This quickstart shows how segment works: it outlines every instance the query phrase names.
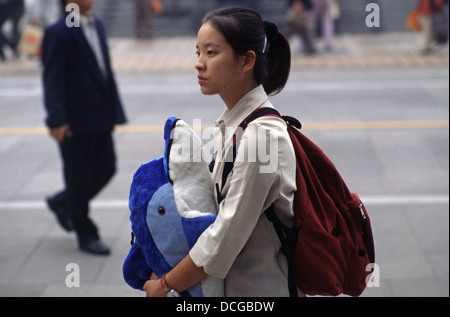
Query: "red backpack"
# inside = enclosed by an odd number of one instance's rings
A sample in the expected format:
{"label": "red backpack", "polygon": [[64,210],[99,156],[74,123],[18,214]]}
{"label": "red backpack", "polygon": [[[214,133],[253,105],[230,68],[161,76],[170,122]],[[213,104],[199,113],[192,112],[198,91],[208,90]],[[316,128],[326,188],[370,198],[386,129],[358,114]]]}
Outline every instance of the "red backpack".
{"label": "red backpack", "polygon": [[[369,216],[363,204],[357,195],[349,191],[344,181],[333,164],[320,148],[300,132],[301,124],[297,119],[280,115],[274,108],[259,108],[241,123],[240,127],[243,131],[251,121],[264,116],[278,116],[287,122],[289,135],[293,144],[297,161],[296,174],[297,191],[294,196],[294,213],[295,221],[294,228],[288,228],[281,223],[272,207],[264,212],[269,220],[273,223],[282,244],[282,251],[288,257],[289,271],[288,280],[290,295],[294,297],[298,296],[297,287],[304,293],[308,295],[335,295],[344,294],[358,297],[364,290],[368,279],[373,270],[371,263],[375,263],[374,244]],[[234,162],[234,158],[231,163],[226,163],[223,174],[222,180],[226,180]],[[238,144],[238,140],[233,147],[233,157],[235,157]]]}

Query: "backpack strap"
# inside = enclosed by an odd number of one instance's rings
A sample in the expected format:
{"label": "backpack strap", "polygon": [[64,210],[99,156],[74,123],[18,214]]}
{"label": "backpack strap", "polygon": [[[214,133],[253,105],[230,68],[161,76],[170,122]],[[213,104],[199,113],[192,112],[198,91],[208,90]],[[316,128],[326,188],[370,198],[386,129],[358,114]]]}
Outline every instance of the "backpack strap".
{"label": "backpack strap", "polygon": [[[239,145],[240,140],[244,131],[247,127],[249,123],[263,116],[272,116],[281,117],[278,111],[273,108],[265,107],[261,108],[258,108],[242,121],[238,127],[236,132],[233,136],[233,144],[227,152],[225,156],[225,162],[224,169],[222,173],[222,179],[220,189],[218,184],[216,182],[215,187],[217,196],[218,204],[220,204],[224,197],[222,196],[221,191],[223,188],[229,175],[233,168],[237,153],[237,149]],[[212,173],[215,163],[215,156],[208,166]]]}
{"label": "backpack strap", "polygon": [[298,234],[299,229],[292,229],[284,225],[279,218],[275,211],[274,207],[272,205],[264,212],[269,221],[271,221],[274,227],[281,244],[281,250],[284,256],[286,257],[288,266],[288,288],[290,297],[299,297],[296,284],[294,263],[295,245],[292,243],[297,240],[295,238]]}
{"label": "backpack strap", "polygon": [[[294,259],[295,245],[291,245],[290,241],[296,241],[296,239],[291,239],[291,235],[295,237],[298,233],[298,229],[293,229],[289,228],[282,223],[277,215],[273,206],[270,206],[264,213],[268,219],[273,225],[281,244],[281,251],[286,256],[288,265],[288,286],[290,297],[298,297],[297,287],[295,278]],[[244,131],[251,122],[263,116],[274,116],[282,119],[287,123],[301,130],[302,125],[296,118],[288,116],[281,116],[277,109],[266,107],[258,108],[245,119],[242,121],[237,130],[238,136],[236,133],[233,137],[233,146],[227,151],[224,169],[222,175],[222,189],[225,184],[227,178],[233,167],[241,137]],[[223,198],[216,182],[216,188],[219,205]]]}
{"label": "backpack strap", "polygon": [[268,107],[260,107],[262,108],[258,108],[245,119],[243,121],[239,126],[243,131],[248,125],[248,124],[257,119],[264,116],[272,116],[282,118],[280,114],[276,109]]}
{"label": "backpack strap", "polygon": [[[235,161],[240,140],[244,131],[251,122],[261,117],[266,116],[272,116],[282,118],[280,114],[276,109],[267,107],[261,107],[263,108],[258,108],[246,118],[242,121],[238,127],[237,132],[233,136],[233,145],[226,154],[225,158],[225,162],[224,169],[222,173],[222,179],[221,190],[224,186],[227,178],[229,174],[232,170]],[[222,196],[217,192],[219,198]]]}
{"label": "backpack strap", "polygon": [[[233,145],[228,151],[225,157],[225,164],[224,169],[222,175],[222,179],[221,190],[224,186],[227,178],[229,174],[232,170],[237,153],[237,149],[242,135],[244,131],[251,122],[261,117],[266,116],[270,116],[277,117],[283,119],[287,123],[297,128],[297,129],[301,129],[302,125],[299,120],[293,117],[287,116],[281,116],[279,112],[276,109],[268,107],[261,107],[263,108],[258,108],[245,119],[242,121],[237,130],[238,135],[234,133],[233,140]],[[219,200],[222,200],[222,197],[217,185],[216,183],[216,188]],[[212,170],[213,165],[209,167]],[[213,162],[210,163],[214,164]]]}

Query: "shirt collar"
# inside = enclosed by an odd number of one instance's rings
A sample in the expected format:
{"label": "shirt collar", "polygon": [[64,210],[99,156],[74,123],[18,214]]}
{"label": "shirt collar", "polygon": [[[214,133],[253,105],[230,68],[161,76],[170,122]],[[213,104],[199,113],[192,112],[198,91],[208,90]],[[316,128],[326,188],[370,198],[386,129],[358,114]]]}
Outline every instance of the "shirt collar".
{"label": "shirt collar", "polygon": [[[241,122],[251,114],[251,113],[264,104],[269,101],[268,97],[262,85],[258,86],[249,92],[230,110],[226,109],[221,116],[217,119],[216,124],[217,127],[238,127]],[[271,106],[270,102],[267,106]]]}
{"label": "shirt collar", "polygon": [[93,15],[85,16],[81,15],[80,18],[81,26],[84,28],[88,27],[92,27],[95,26],[95,20]]}

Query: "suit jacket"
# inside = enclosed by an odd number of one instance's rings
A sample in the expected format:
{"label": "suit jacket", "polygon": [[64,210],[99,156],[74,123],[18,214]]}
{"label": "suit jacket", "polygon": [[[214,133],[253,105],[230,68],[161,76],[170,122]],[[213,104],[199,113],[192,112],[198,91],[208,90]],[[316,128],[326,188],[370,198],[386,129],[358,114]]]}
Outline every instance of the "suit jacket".
{"label": "suit jacket", "polygon": [[95,18],[95,23],[98,33],[106,69],[106,76],[102,75],[93,51],[87,41],[80,27],[66,27],[65,17],[46,29],[42,44],[43,79],[44,89],[44,101],[47,112],[46,124],[50,128],[55,128],[67,124],[71,125],[71,130],[74,135],[79,135],[109,132],[113,130],[115,124],[126,123],[125,114],[121,104],[113,72],[111,67],[105,32],[101,22]]}

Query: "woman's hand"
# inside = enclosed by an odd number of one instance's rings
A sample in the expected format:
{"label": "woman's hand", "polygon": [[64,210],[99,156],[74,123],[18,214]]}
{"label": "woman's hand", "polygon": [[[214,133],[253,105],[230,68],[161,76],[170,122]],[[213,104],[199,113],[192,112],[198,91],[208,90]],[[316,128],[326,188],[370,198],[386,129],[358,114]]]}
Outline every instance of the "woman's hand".
{"label": "woman's hand", "polygon": [[147,298],[148,297],[166,297],[166,294],[162,286],[162,284],[158,277],[157,277],[155,273],[152,273],[151,279],[147,281],[144,285],[143,289],[146,293]]}
{"label": "woman's hand", "polygon": [[[169,287],[181,292],[187,289],[207,277],[207,275],[203,268],[204,267],[197,267],[188,254],[185,258],[172,269],[166,276],[166,283]],[[143,289],[146,293],[146,297],[166,297],[166,293],[160,279],[153,273],[150,279],[144,285]]]}

